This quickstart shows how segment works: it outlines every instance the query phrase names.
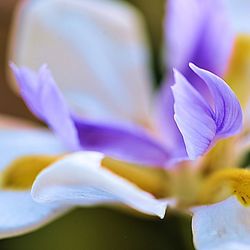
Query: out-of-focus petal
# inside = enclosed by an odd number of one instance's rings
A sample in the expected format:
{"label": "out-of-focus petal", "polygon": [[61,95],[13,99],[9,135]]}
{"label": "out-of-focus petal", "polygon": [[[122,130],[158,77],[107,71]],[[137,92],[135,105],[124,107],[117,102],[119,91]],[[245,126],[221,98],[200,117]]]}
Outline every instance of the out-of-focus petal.
{"label": "out-of-focus petal", "polygon": [[225,249],[232,250],[236,249],[243,250],[249,249],[250,243],[249,235],[250,233],[250,209],[243,206],[239,203],[235,197],[231,197],[221,202],[211,205],[198,207],[193,209],[193,216],[192,227],[195,247],[199,250],[214,250]]}
{"label": "out-of-focus petal", "polygon": [[35,230],[39,228],[62,215],[70,210],[70,208],[65,206],[65,207],[58,204],[41,204],[37,203],[33,200],[31,196],[30,191],[5,191],[0,190],[0,228],[0,239],[3,238],[11,237],[27,233]]}
{"label": "out-of-focus petal", "polygon": [[32,81],[26,75],[33,74],[33,71],[26,69],[13,67],[20,89],[23,98],[26,102],[31,111],[46,123],[53,129],[58,136],[74,150],[81,148],[88,150],[100,151],[110,156],[123,160],[142,164],[164,166],[166,165],[169,159],[168,151],[157,141],[145,131],[141,128],[136,126],[127,126],[116,123],[106,123],[94,121],[90,121],[83,118],[79,118],[75,115],[71,114],[69,109],[61,93],[57,87],[50,73],[47,68],[42,67],[36,77],[37,81]]}
{"label": "out-of-focus petal", "polygon": [[201,3],[196,0],[169,0],[166,5],[165,30],[166,54],[166,60],[170,73],[172,68],[174,67],[181,71],[182,70],[186,69],[195,49],[197,37],[201,34],[198,33],[202,26],[201,19],[201,15],[204,14],[199,12]]}
{"label": "out-of-focus petal", "polygon": [[34,69],[46,62],[54,73],[57,82],[70,105],[78,112],[90,118],[110,120],[122,120],[148,123],[151,100],[151,77],[149,67],[149,56],[144,36],[142,19],[138,12],[131,6],[122,2],[106,0],[87,0],[83,1],[69,0],[52,0],[34,1],[24,1],[21,5],[13,28],[12,51],[11,59],[18,65],[26,65]]}
{"label": "out-of-focus petal", "polygon": [[79,143],[76,130],[72,120],[67,106],[64,101],[63,97],[46,66],[42,66],[37,74],[31,70],[27,68],[19,68],[12,64],[11,67],[19,84],[21,96],[22,96],[30,110],[40,119],[47,123],[49,127],[53,129],[64,142],[71,147],[75,149],[79,147]]}
{"label": "out-of-focus petal", "polygon": [[66,151],[65,147],[61,144],[53,134],[49,132],[44,129],[15,129],[17,128],[9,129],[0,129],[0,155],[1,153],[0,162],[0,170],[6,167],[12,161],[18,157],[26,155],[43,154],[47,154],[52,155],[65,153]]}
{"label": "out-of-focus petal", "polygon": [[246,108],[247,104],[248,104],[250,95],[249,91],[250,87],[250,32],[249,30],[249,34],[243,35],[238,35],[236,39],[234,48],[229,67],[225,75],[224,79],[228,82],[229,86],[233,89],[239,99],[240,102],[243,108]]}
{"label": "out-of-focus petal", "polygon": [[120,203],[124,204],[146,214],[156,215],[163,219],[167,205],[167,201],[156,200],[152,195],[142,190],[134,184],[114,174],[110,171],[102,167],[102,161],[105,156],[101,153],[85,151],[86,152],[79,152],[66,157],[52,165],[40,173],[34,183],[32,189],[32,196],[36,202],[47,203],[60,202],[64,204],[87,206],[99,204]]}
{"label": "out-of-focus petal", "polygon": [[250,3],[248,0],[242,0],[239,5],[238,0],[231,0],[226,2],[226,6],[232,25],[233,30],[236,34],[236,39],[228,70],[227,71],[224,78],[237,95],[240,101],[242,106],[245,108],[249,99],[250,77],[250,27],[249,25],[250,19],[249,15]]}
{"label": "out-of-focus petal", "polygon": [[173,67],[182,72],[187,79],[190,80],[187,74],[192,73],[188,67],[188,63],[191,61],[200,67],[205,68],[212,72],[221,76],[225,72],[233,45],[234,37],[234,33],[232,27],[226,8],[224,0],[213,1],[215,0],[206,0],[202,1],[196,0],[169,0],[167,6],[167,10],[165,32],[168,62],[169,70],[171,71]]}
{"label": "out-of-focus petal", "polygon": [[211,102],[203,96],[177,71],[175,71],[175,84],[172,88],[173,90],[175,105],[174,103],[175,119],[177,124],[183,136],[187,152],[190,159],[194,159],[204,153],[220,138],[234,135],[239,132],[242,127],[242,111],[239,103],[236,97],[230,88],[222,79],[208,71],[201,69],[194,65],[190,64],[191,69],[204,81],[203,84],[206,84],[211,93],[212,98]]}
{"label": "out-of-focus petal", "polygon": [[[4,238],[23,234],[34,230],[54,219],[69,210],[68,208],[60,206],[57,204],[46,204],[44,205],[38,204],[32,200],[29,190],[23,192],[19,191],[14,191],[1,189],[0,192],[0,238]],[[65,149],[53,135],[45,130],[32,128],[24,129],[11,128],[13,129],[2,128],[0,131],[0,170],[3,171],[14,160],[18,157],[25,155],[42,154],[47,154],[51,155],[64,153]],[[1,183],[1,173],[0,171],[0,185]]]}
{"label": "out-of-focus petal", "polygon": [[250,34],[250,28],[248,24],[249,24],[250,19],[249,15],[250,3],[248,0],[242,0],[239,5],[238,0],[231,0],[229,1],[225,1],[225,6],[232,24],[232,27],[235,33],[236,32],[238,34]]}

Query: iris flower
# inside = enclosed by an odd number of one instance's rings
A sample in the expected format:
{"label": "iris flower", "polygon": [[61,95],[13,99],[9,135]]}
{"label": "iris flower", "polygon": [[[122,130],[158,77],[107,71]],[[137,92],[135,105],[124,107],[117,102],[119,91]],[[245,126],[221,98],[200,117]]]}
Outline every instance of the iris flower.
{"label": "iris flower", "polygon": [[[165,81],[156,98],[155,113],[151,115],[148,97],[151,96],[143,86],[149,79],[138,73],[144,72],[145,52],[138,37],[134,32],[138,28],[134,12],[119,5],[108,2],[112,15],[107,16],[113,21],[102,22],[107,12],[94,8],[103,3],[91,2],[43,1],[33,4],[22,21],[27,25],[22,51],[16,58],[16,62],[24,61],[33,66],[44,53],[33,50],[32,39],[26,39],[35,32],[52,34],[52,40],[55,31],[68,39],[55,43],[61,49],[73,44],[74,50],[67,52],[77,58],[81,66],[88,62],[83,69],[88,74],[85,81],[77,82],[79,74],[71,74],[75,67],[64,69],[62,64],[60,91],[47,66],[42,66],[38,72],[25,67],[18,68],[12,63],[12,68],[19,86],[21,95],[29,108],[37,118],[45,122],[69,149],[78,152],[64,155],[60,154],[53,157],[36,156],[21,158],[3,171],[3,187],[8,191],[8,180],[14,170],[22,172],[24,164],[40,169],[30,178],[25,188],[32,186],[31,195],[36,202],[47,205],[56,204],[64,212],[76,205],[106,204],[119,202],[145,213],[155,214],[163,218],[167,204],[182,210],[193,212],[193,228],[195,245],[199,249],[218,249],[222,247],[244,247],[248,242],[246,235],[250,228],[246,220],[242,220],[242,215],[249,216],[246,206],[250,204],[249,172],[239,168],[242,154],[247,147],[245,141],[248,130],[247,121],[244,127],[242,112],[245,108],[245,92],[236,88],[235,83],[239,81],[233,72],[235,59],[244,60],[239,56],[238,45],[246,42],[247,38],[243,37],[235,38],[226,18],[222,1],[168,0],[166,24],[166,48],[167,67]],[[80,16],[62,27],[60,23],[61,14],[69,21],[72,12]],[[75,91],[70,92],[69,84],[61,84],[67,80],[70,74],[73,78]],[[242,107],[232,89],[221,77],[226,78],[241,99]],[[78,34],[81,24],[86,24],[86,33]],[[107,42],[112,35],[116,38],[112,48]],[[72,29],[72,37],[65,36],[65,29]],[[91,42],[97,50],[95,58],[91,52]],[[229,230],[224,224],[233,216]],[[125,24],[121,14],[133,21]],[[54,58],[53,52],[46,51],[48,59]],[[93,33],[98,35],[99,40],[91,40]],[[127,48],[126,52],[119,49],[119,43]],[[20,184],[14,180],[14,188],[20,188]],[[122,41],[115,41],[124,33]],[[63,96],[73,105],[69,107]],[[224,207],[228,207],[228,213],[223,213]],[[35,159],[38,164],[29,164]],[[78,40],[69,39],[77,35]],[[86,98],[85,94],[89,94],[91,99]],[[103,112],[103,107],[107,107],[107,111]],[[236,235],[235,230],[243,234]],[[99,31],[108,30],[107,34]],[[54,63],[48,60],[49,65]],[[116,48],[117,52],[110,49]],[[79,91],[83,91],[83,97]]]}

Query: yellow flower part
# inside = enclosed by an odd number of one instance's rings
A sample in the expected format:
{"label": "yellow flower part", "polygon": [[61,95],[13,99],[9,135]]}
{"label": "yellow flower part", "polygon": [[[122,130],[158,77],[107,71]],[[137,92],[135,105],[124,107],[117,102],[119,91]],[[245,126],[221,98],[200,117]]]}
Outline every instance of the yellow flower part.
{"label": "yellow flower part", "polygon": [[243,108],[247,106],[246,105],[249,99],[250,93],[249,94],[250,84],[250,35],[244,34],[237,36],[235,43],[234,50],[230,61],[228,70],[226,73],[224,78],[234,91],[238,98]]}
{"label": "yellow flower part", "polygon": [[13,161],[9,166],[5,168],[3,172],[0,173],[0,186],[2,189],[6,189],[23,190],[30,189],[37,175],[45,168],[60,158],[59,156],[35,155],[33,156],[27,156],[21,157]]}
{"label": "yellow flower part", "polygon": [[[146,168],[145,166],[141,166],[127,163],[120,161],[115,160],[107,157],[103,159],[102,163],[102,167],[107,169],[121,177],[128,180],[136,185],[142,189],[152,194],[158,198],[165,197],[167,193],[167,186],[168,180],[167,173],[163,169],[157,168]],[[56,161],[63,157],[60,156],[34,155],[32,156],[27,156],[21,157],[15,160],[7,167],[4,170],[0,175],[0,186],[2,189],[23,190],[30,189],[35,179],[40,172],[47,167]]]}
{"label": "yellow flower part", "polygon": [[250,170],[234,168],[229,168],[231,169],[226,169],[215,172],[206,179],[201,187],[200,193],[198,199],[198,204],[209,204],[218,202],[232,195],[236,195],[237,198],[242,205],[246,206],[250,206]]}
{"label": "yellow flower part", "polygon": [[169,177],[168,173],[162,168],[151,167],[147,167],[128,163],[112,159],[107,157],[102,162],[102,166],[107,169],[116,174],[126,179],[135,184],[142,189],[152,194],[158,198],[162,198],[167,196],[169,191],[168,189]]}
{"label": "yellow flower part", "polygon": [[[107,157],[102,160],[102,167],[123,178],[133,183],[142,189],[152,194],[158,198],[174,197],[178,199],[178,208],[188,207],[194,205],[212,204],[223,200],[232,195],[236,195],[237,199],[245,206],[250,206],[250,170],[235,168],[227,168],[214,171],[208,175],[202,177],[201,171],[191,171],[188,162],[174,171],[168,171],[158,168],[147,168],[143,166],[127,163]],[[30,189],[37,175],[44,169],[64,156],[33,155],[21,157],[13,161],[0,175],[0,187],[5,190],[9,189],[14,190],[25,190]]]}
{"label": "yellow flower part", "polygon": [[201,158],[199,163],[201,170],[202,168],[203,175],[207,175],[221,169],[228,168],[225,166],[238,166],[239,162],[239,157],[237,149],[238,148],[234,146],[238,143],[238,137],[236,136],[237,137],[232,137],[221,140],[205,155]]}

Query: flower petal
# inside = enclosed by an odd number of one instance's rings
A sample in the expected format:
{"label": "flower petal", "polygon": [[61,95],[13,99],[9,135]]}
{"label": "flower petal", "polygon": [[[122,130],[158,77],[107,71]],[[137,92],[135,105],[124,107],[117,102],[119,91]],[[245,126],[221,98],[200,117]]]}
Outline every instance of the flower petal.
{"label": "flower petal", "polygon": [[234,31],[238,33],[239,34],[250,34],[250,28],[248,24],[250,20],[249,16],[248,11],[250,8],[250,2],[247,0],[242,0],[240,5],[239,5],[237,0],[232,0],[224,2],[226,3],[225,5],[228,12],[229,16],[232,21]]}
{"label": "flower petal", "polygon": [[75,123],[79,136],[79,138],[82,148],[86,150],[92,150],[102,152],[110,156],[118,159],[135,163],[140,164],[163,167],[167,165],[171,160],[170,156],[167,150],[156,140],[139,127],[133,126],[134,127],[128,126],[112,124],[106,124],[94,122],[87,121],[83,119],[75,119]]}
{"label": "flower petal", "polygon": [[187,79],[191,81],[187,74],[191,73],[188,67],[188,63],[191,61],[200,67],[205,68],[221,76],[225,72],[232,49],[234,38],[234,34],[231,23],[229,18],[224,0],[213,1],[209,0],[200,1],[198,0],[170,0],[167,5],[166,28],[166,39],[168,58],[168,62],[169,70],[171,71],[173,67],[182,72]]}
{"label": "flower petal", "polygon": [[[41,205],[34,202],[31,197],[30,191],[20,192],[0,190],[0,238],[4,238],[23,234],[34,230],[54,219],[69,210],[68,209],[55,204]],[[16,158],[24,155],[41,154],[60,154],[65,152],[65,149],[53,135],[45,130],[41,129],[19,129],[15,128],[9,129],[0,129],[0,150],[1,154],[0,161],[0,170],[2,171]]]}
{"label": "flower petal", "polygon": [[217,204],[206,206],[198,207],[193,209],[193,218],[192,225],[194,241],[195,246],[199,250],[213,250],[226,249],[231,250],[237,249],[241,250],[249,249],[250,242],[249,238],[250,230],[250,209],[243,206],[237,201],[235,197],[231,197]]}
{"label": "flower petal", "polygon": [[189,65],[195,73],[204,81],[203,84],[206,84],[211,94],[212,100],[208,99],[200,94],[178,71],[175,71],[175,80],[176,84],[172,87],[175,102],[174,106],[175,116],[175,120],[183,136],[187,152],[191,160],[203,154],[220,138],[227,137],[237,134],[242,129],[242,111],[239,102],[230,87],[221,79],[217,76],[192,64]]}
{"label": "flower petal", "polygon": [[23,3],[16,18],[14,30],[12,60],[19,65],[26,65],[35,69],[45,62],[51,67],[62,91],[70,105],[76,110],[88,118],[120,120],[142,122],[147,122],[150,111],[151,93],[151,76],[148,69],[149,55],[144,37],[142,19],[138,12],[132,6],[116,1],[94,1],[90,0],[80,1],[62,0],[52,1],[48,0],[40,1],[30,1]]}
{"label": "flower petal", "polygon": [[40,204],[33,201],[29,191],[21,192],[8,191],[0,191],[0,215],[0,239],[3,238],[11,237],[27,233],[35,230],[39,228],[60,216],[71,209],[68,207],[64,207],[58,204]]}
{"label": "flower petal", "polygon": [[26,155],[39,154],[47,154],[52,155],[65,153],[66,151],[65,147],[59,142],[53,134],[49,132],[44,129],[18,129],[0,129],[0,150],[1,154],[0,161],[0,170],[4,169],[12,161],[18,157]]}
{"label": "flower petal", "polygon": [[40,173],[34,183],[32,189],[32,196],[35,201],[44,203],[59,202],[65,204],[86,206],[99,204],[114,203],[122,203],[139,211],[147,214],[156,215],[163,219],[167,205],[167,201],[156,200],[152,195],[142,190],[132,183],[114,174],[101,166],[103,160],[105,156],[101,153],[84,151],[86,152],[79,152],[68,156],[52,165]]}
{"label": "flower petal", "polygon": [[170,89],[171,85],[174,83],[172,69],[175,68],[181,72],[194,87],[203,95],[207,95],[207,88],[188,66],[188,62],[192,62],[201,67],[207,69],[220,76],[224,74],[228,64],[233,46],[234,36],[230,21],[225,8],[223,0],[214,1],[212,0],[168,0],[166,7],[165,29],[166,51],[166,56],[167,74],[157,97],[157,109],[158,115],[157,119],[161,130],[165,135],[165,140],[175,141],[172,145],[166,144],[173,153],[178,152],[178,155],[183,157],[185,156],[182,137],[173,117],[174,109],[174,101]]}
{"label": "flower petal", "polygon": [[175,103],[174,107],[175,113],[175,120],[183,136],[186,147],[187,152],[190,159],[194,159],[205,152],[209,147],[216,134],[216,127],[215,123],[213,119],[212,110],[202,97],[184,77],[177,71],[175,71],[175,78],[176,84],[172,87]]}
{"label": "flower petal", "polygon": [[202,27],[201,19],[202,13],[200,13],[200,5],[203,4],[196,0],[169,0],[166,6],[165,29],[166,50],[167,54],[166,59],[169,69],[171,75],[171,69],[175,67],[179,70],[186,68],[191,58],[192,58],[193,50],[197,49],[195,45],[200,32],[199,31]]}
{"label": "flower petal", "polygon": [[[136,126],[127,126],[116,123],[104,123],[84,119],[72,114],[66,104],[51,75],[47,68],[42,67],[38,74],[37,81],[30,81],[26,75],[30,76],[34,72],[25,68],[20,69],[13,67],[14,71],[20,87],[22,96],[31,110],[41,119],[51,127],[58,136],[74,150],[80,148],[88,150],[100,151],[112,157],[141,164],[165,166],[169,159],[168,151],[157,141],[145,131],[141,128]],[[36,86],[35,88],[29,86]]]}
{"label": "flower petal", "polygon": [[229,67],[224,78],[237,95],[240,101],[243,108],[245,108],[247,104],[249,99],[250,77],[249,64],[250,66],[250,25],[249,27],[250,18],[248,13],[250,8],[250,2],[247,0],[242,0],[240,5],[237,0],[231,0],[229,1],[225,1],[227,10],[235,33],[237,34],[232,56],[231,57]]}
{"label": "flower petal", "polygon": [[206,83],[211,93],[213,98],[214,112],[214,117],[216,124],[217,128],[216,132],[217,136],[226,137],[233,135],[239,132],[242,128],[242,112],[241,107],[237,98],[229,86],[220,78],[214,74],[206,70],[199,68],[193,64],[190,64],[191,69]]}
{"label": "flower petal", "polygon": [[79,147],[79,143],[76,130],[74,126],[73,122],[70,118],[70,114],[67,106],[64,101],[63,97],[49,71],[46,65],[42,66],[37,74],[31,70],[27,68],[19,68],[12,64],[11,63],[11,67],[14,73],[20,87],[20,92],[23,98],[26,102],[30,110],[40,119],[47,123],[49,127],[53,129],[64,142],[72,148],[76,149]]}
{"label": "flower petal", "polygon": [[164,84],[161,89],[157,95],[156,102],[156,107],[155,111],[156,115],[156,124],[163,137],[162,142],[166,147],[174,161],[178,161],[187,157],[187,154],[183,137],[174,119],[174,98],[170,82],[168,84]]}

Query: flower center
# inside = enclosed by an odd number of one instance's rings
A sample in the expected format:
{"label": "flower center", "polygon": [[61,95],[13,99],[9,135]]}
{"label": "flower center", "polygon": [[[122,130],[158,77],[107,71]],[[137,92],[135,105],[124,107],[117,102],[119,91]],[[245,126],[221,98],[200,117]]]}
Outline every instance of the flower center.
{"label": "flower center", "polygon": [[218,171],[211,175],[207,178],[202,186],[199,196],[198,203],[204,204],[208,204],[217,202],[223,200],[231,195],[235,195],[241,204],[245,206],[250,206],[250,171],[246,169],[229,168],[231,169],[225,169]]}

